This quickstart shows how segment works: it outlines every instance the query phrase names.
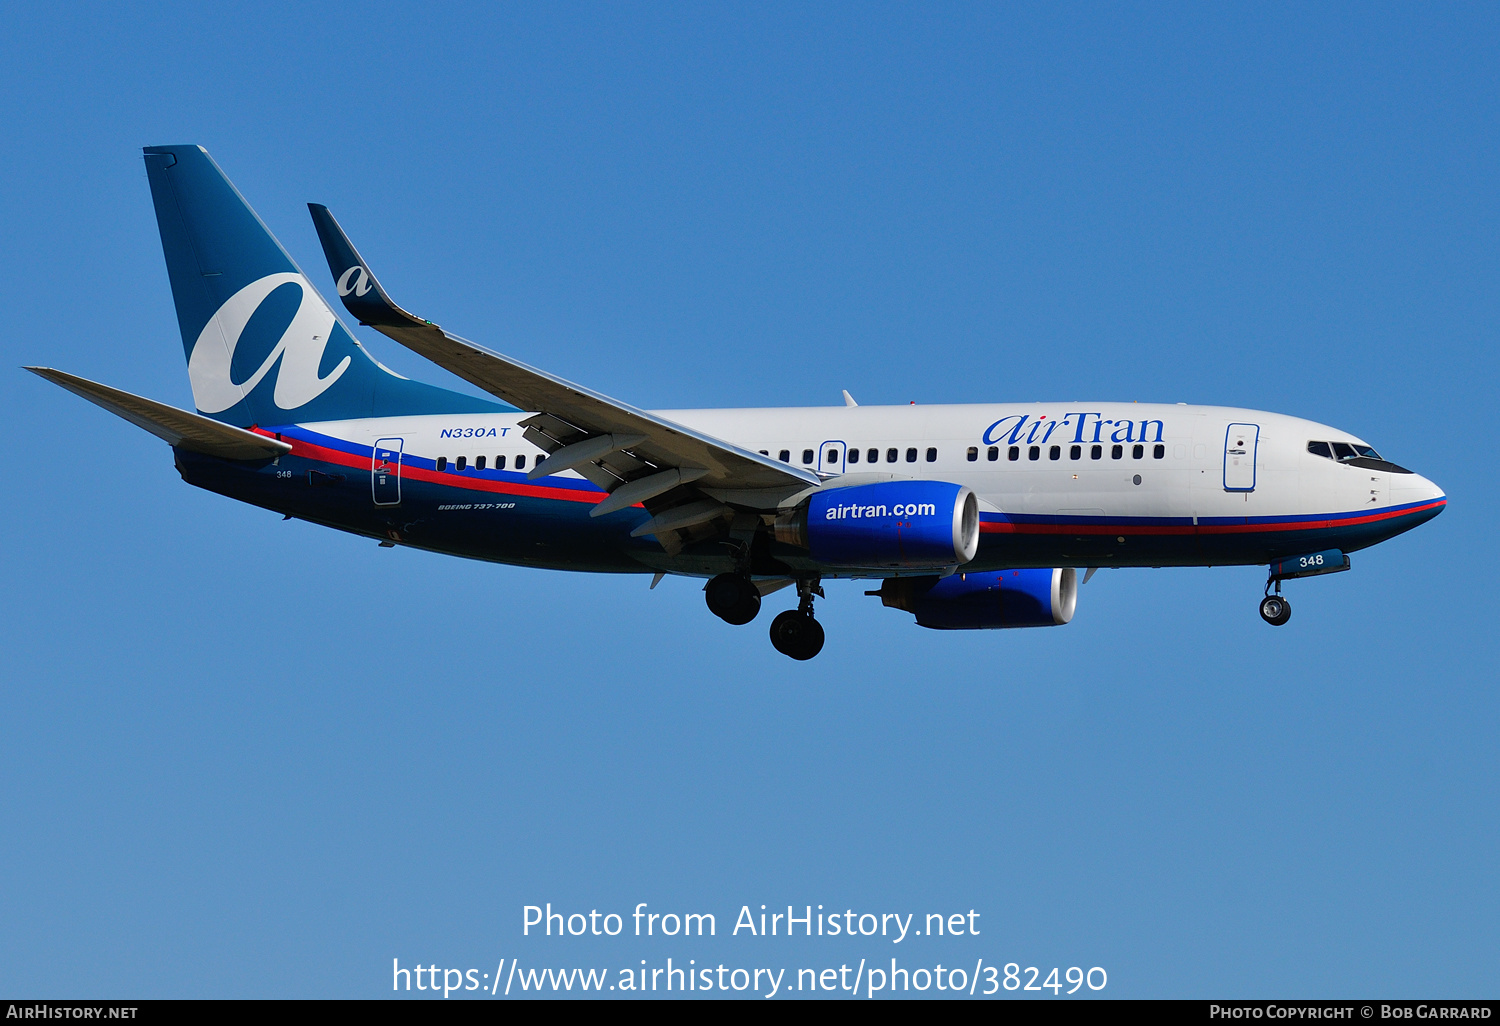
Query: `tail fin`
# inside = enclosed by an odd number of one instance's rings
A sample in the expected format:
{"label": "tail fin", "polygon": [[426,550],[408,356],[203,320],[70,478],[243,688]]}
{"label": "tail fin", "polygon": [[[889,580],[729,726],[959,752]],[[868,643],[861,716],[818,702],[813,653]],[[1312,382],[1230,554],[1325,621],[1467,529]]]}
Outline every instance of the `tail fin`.
{"label": "tail fin", "polygon": [[380,365],[354,340],[302,272],[205,150],[197,146],[145,147],[145,159],[197,410],[218,420],[241,426],[414,414],[495,412],[498,404],[403,378]]}

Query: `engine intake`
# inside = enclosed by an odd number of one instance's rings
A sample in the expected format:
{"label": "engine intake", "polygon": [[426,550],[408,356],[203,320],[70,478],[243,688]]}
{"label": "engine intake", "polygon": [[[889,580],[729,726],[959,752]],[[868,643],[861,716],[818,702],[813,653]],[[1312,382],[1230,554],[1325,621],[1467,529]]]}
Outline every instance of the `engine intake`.
{"label": "engine intake", "polygon": [[956,573],[946,577],[913,577],[885,579],[879,592],[883,605],[914,613],[919,626],[945,630],[1017,628],[1061,625],[1070,622],[1076,609],[1077,589],[1076,571],[1071,568],[1053,569],[1028,569],[973,573]]}
{"label": "engine intake", "polygon": [[962,565],[973,559],[978,547],[978,499],[968,487],[948,482],[924,481],[892,481],[864,485],[828,488],[813,493],[805,506],[776,520],[775,538],[808,549],[813,559],[832,567],[869,568],[942,568]]}

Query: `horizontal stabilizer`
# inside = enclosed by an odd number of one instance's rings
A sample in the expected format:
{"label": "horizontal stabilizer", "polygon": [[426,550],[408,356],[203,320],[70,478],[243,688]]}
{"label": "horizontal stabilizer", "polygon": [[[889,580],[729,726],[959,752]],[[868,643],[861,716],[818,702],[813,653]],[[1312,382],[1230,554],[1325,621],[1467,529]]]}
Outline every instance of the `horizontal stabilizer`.
{"label": "horizontal stabilizer", "polygon": [[292,450],[289,444],[194,413],[189,412],[51,368],[28,366],[28,370],[88,400],[177,447],[231,460],[268,460]]}

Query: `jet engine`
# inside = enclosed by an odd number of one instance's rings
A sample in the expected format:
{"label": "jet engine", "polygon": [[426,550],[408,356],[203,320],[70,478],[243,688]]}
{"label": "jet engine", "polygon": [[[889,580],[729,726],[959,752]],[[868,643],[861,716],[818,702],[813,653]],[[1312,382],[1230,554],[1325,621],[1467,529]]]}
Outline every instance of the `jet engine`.
{"label": "jet engine", "polygon": [[1055,569],[1026,569],[973,573],[957,573],[944,577],[909,577],[885,579],[878,593],[884,605],[914,613],[919,626],[949,630],[1019,628],[1067,624],[1075,613],[1077,594],[1077,575],[1073,568]]}
{"label": "jet engine", "polygon": [[891,481],[863,485],[827,488],[813,493],[805,506],[778,518],[773,529],[777,540],[808,549],[812,558],[831,567],[872,568],[943,568],[963,565],[973,559],[978,549],[978,502],[969,487],[943,481]]}

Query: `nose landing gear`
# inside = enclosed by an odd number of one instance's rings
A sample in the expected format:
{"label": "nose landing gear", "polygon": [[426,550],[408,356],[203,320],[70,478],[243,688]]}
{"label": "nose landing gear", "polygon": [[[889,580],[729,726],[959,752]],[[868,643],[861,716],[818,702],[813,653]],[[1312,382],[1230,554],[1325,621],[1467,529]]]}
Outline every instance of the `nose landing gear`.
{"label": "nose landing gear", "polygon": [[1270,563],[1264,597],[1259,606],[1260,615],[1269,625],[1278,626],[1286,624],[1291,616],[1291,605],[1281,594],[1283,580],[1296,579],[1341,572],[1350,569],[1350,558],[1340,550],[1332,549],[1283,559]]}
{"label": "nose landing gear", "polygon": [[797,609],[785,611],[774,618],[770,628],[770,640],[777,651],[799,661],[809,660],[818,654],[824,645],[825,632],[813,615],[813,594],[822,596],[823,592],[817,580],[798,580],[797,585],[800,601]]}
{"label": "nose landing gear", "polygon": [[1291,616],[1291,607],[1289,602],[1279,594],[1279,581],[1278,586],[1278,594],[1267,594],[1260,603],[1259,611],[1262,618],[1270,625],[1279,626],[1286,624]]}

